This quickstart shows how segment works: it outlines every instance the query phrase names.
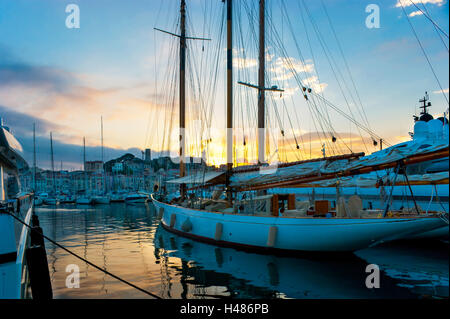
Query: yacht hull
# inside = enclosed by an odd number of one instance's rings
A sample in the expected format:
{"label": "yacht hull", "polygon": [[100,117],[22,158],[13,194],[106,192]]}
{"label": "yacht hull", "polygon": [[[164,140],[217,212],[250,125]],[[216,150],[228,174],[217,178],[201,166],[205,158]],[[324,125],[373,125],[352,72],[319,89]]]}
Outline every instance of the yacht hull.
{"label": "yacht hull", "polygon": [[220,245],[269,250],[279,250],[313,252],[351,252],[384,242],[419,233],[436,229],[444,226],[444,221],[437,217],[405,218],[360,218],[356,219],[348,218],[286,218],[282,217],[241,215],[200,211],[163,203],[152,198],[158,214],[162,214],[161,219],[162,226],[169,231],[195,239]]}

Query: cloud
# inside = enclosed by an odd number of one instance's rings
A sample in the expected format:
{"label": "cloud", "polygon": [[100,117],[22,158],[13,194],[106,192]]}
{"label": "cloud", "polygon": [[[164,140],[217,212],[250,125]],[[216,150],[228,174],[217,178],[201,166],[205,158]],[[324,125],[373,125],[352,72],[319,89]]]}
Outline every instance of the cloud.
{"label": "cloud", "polygon": [[[27,114],[21,113],[4,106],[0,106],[0,116],[6,121],[5,125],[11,128],[12,132],[23,146],[25,159],[31,167],[33,159],[33,123],[36,123],[36,145],[38,166],[47,169],[51,167],[50,152],[50,146],[49,131],[59,131],[63,132],[62,128],[56,124]],[[63,162],[65,169],[79,169],[82,165],[82,157],[83,147],[80,139],[77,143],[69,143],[64,141],[65,136],[57,132],[53,134],[53,142],[55,166],[60,167],[61,160]],[[140,156],[141,152],[138,148],[120,148],[104,147],[106,160],[119,157],[125,153],[131,153],[136,156]],[[86,151],[88,160],[97,160],[101,158],[101,146],[87,146]]]}
{"label": "cloud", "polygon": [[15,58],[4,48],[0,46],[0,80],[1,86],[6,86],[17,85],[28,86],[30,85],[39,87],[43,89],[62,92],[67,87],[69,83],[73,83],[74,81],[73,77],[69,73],[59,69],[43,66],[33,66]]}
{"label": "cloud", "polygon": [[419,11],[415,11],[409,14],[408,16],[411,17],[422,15],[423,15],[423,12],[418,10]]}
{"label": "cloud", "polygon": [[414,4],[418,5],[423,4],[432,4],[440,6],[444,5],[446,1],[444,0],[397,0],[395,7],[401,7],[403,3],[404,8],[405,7],[413,6]]}
{"label": "cloud", "polygon": [[292,79],[293,75],[292,71],[299,73],[313,73],[315,69],[314,68],[314,64],[311,60],[307,60],[304,62],[291,57],[289,58],[284,58],[278,57],[275,61],[273,65],[270,70],[276,74],[275,79],[280,80],[285,80]]}
{"label": "cloud", "polygon": [[318,77],[316,76],[312,76],[303,80],[304,85],[305,85],[310,88],[316,93],[320,93],[323,92],[328,85],[327,83],[320,83]]}
{"label": "cloud", "polygon": [[[163,117],[167,114],[159,111],[163,105],[155,102],[157,96],[154,87],[151,83],[128,83],[126,78],[121,82],[116,81],[112,88],[109,80],[103,81],[96,75],[80,74],[66,71],[62,69],[31,65],[16,59],[5,47],[0,47],[0,103],[2,107],[0,116],[5,118],[9,123],[15,122],[15,118],[21,117],[22,121],[10,126],[23,136],[30,136],[31,125],[36,122],[40,130],[37,134],[44,134],[48,136],[49,131],[55,131],[63,143],[78,144],[85,135],[92,145],[100,145],[100,116],[104,116],[105,134],[105,141],[111,148],[126,149],[130,146],[138,146],[143,147],[145,130],[148,125],[149,117],[149,112],[156,113],[150,118]],[[161,123],[166,119],[160,118]]]}
{"label": "cloud", "polygon": [[236,57],[234,58],[233,59],[233,67],[237,68],[242,69],[257,67],[258,65],[258,61],[257,59],[245,58],[240,57]]}
{"label": "cloud", "polygon": [[0,116],[3,120],[5,125],[10,127],[12,129],[13,133],[22,136],[32,136],[33,130],[33,124],[37,125],[36,126],[36,134],[39,135],[47,134],[50,131],[63,129],[56,124],[43,119],[38,118],[31,115],[26,114],[18,112],[9,108],[5,106],[0,105]]}
{"label": "cloud", "polygon": [[446,88],[446,89],[434,91],[432,92],[435,94],[449,93],[449,88]]}

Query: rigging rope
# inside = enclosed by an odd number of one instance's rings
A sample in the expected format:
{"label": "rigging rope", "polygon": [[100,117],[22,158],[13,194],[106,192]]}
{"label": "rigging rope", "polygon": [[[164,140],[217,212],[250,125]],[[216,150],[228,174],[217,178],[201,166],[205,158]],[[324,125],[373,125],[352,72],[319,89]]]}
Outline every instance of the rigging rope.
{"label": "rigging rope", "polygon": [[438,77],[424,48],[421,41],[420,40],[412,23],[405,9],[401,0],[399,0],[403,12],[417,41],[419,45],[434,76],[448,105],[449,101],[445,93],[440,81]]}
{"label": "rigging rope", "polygon": [[[429,15],[427,10],[425,9],[427,12],[425,13],[421,8],[417,6],[415,2],[411,0],[409,0],[422,14],[424,16],[441,32],[447,37],[448,40],[449,36],[437,23],[436,24],[433,20]],[[403,6],[401,0],[399,1],[403,8]],[[425,8],[425,6],[423,2],[421,3],[423,4]]]}

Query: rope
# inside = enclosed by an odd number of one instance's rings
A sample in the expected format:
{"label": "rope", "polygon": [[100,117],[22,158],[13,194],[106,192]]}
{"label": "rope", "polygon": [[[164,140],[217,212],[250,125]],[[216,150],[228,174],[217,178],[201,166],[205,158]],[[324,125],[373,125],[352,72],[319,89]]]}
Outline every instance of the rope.
{"label": "rope", "polygon": [[404,14],[407,19],[407,20],[420,47],[432,72],[437,82],[446,101],[449,105],[449,101],[439,80],[426,52],[416,32],[414,27],[411,22],[409,17],[404,7],[402,2],[400,1],[401,6]]}
{"label": "rope", "polygon": [[[421,8],[419,8],[412,0],[409,0],[427,19],[441,32],[448,38],[449,38],[449,36],[445,31],[440,28],[438,24],[434,22],[432,18],[427,14],[428,12],[428,10],[426,14]],[[401,1],[400,2],[402,5]],[[423,5],[423,2],[422,3]]]}
{"label": "rope", "polygon": [[81,260],[102,272],[128,285],[131,287],[136,289],[148,295],[157,299],[162,299],[161,297],[148,291],[141,288],[103,269],[84,258],[71,251],[55,241],[37,231],[35,228],[29,225],[16,216],[10,212],[6,213],[11,216],[19,222],[25,226],[31,229],[31,231],[37,232],[37,233],[50,242],[55,245],[77,258]]}

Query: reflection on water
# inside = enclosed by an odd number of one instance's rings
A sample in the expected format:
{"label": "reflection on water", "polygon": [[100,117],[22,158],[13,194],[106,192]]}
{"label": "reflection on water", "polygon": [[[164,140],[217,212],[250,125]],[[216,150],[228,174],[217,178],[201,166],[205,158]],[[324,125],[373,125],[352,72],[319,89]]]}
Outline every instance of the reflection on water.
{"label": "reflection on water", "polygon": [[[357,253],[354,257],[326,259],[318,259],[265,255],[252,253],[200,243],[171,234],[160,227],[153,205],[141,206],[129,206],[122,203],[92,208],[69,206],[56,209],[43,207],[37,210],[45,234],[97,265],[141,287],[166,298],[412,298],[431,295],[448,297],[448,246],[434,247],[423,246],[411,248],[396,245],[367,249]],[[50,272],[55,298],[144,298],[148,296],[112,278],[47,242],[46,245]],[[382,270],[380,289],[367,289],[365,285],[366,276],[365,269],[368,263],[378,263]],[[66,267],[71,264],[79,265],[80,272],[80,288],[66,289]]]}

